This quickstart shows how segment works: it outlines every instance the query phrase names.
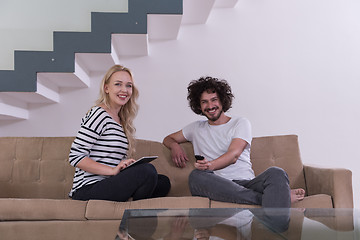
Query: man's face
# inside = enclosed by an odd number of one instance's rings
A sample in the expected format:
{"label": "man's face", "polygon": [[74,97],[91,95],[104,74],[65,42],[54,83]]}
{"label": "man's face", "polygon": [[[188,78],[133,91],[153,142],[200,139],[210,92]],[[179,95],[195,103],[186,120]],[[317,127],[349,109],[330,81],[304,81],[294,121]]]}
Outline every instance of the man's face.
{"label": "man's face", "polygon": [[223,111],[221,102],[220,101],[216,92],[213,93],[211,92],[204,91],[201,96],[200,99],[200,105],[202,113],[211,121],[215,122],[219,119]]}

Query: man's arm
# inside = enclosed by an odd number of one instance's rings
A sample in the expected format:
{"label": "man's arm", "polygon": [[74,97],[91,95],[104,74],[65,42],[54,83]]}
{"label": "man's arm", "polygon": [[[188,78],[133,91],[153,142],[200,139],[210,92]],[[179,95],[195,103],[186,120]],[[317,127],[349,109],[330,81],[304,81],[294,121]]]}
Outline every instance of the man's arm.
{"label": "man's arm", "polygon": [[182,130],[179,131],[171,134],[164,138],[163,143],[163,144],[171,150],[172,158],[172,159],[176,166],[182,168],[186,166],[186,162],[188,161],[188,158],[185,152],[179,144],[182,143],[187,142],[182,132]]}
{"label": "man's arm", "polygon": [[226,167],[230,165],[235,163],[241,154],[244,150],[248,143],[244,140],[239,138],[234,138],[231,142],[231,143],[226,153],[225,153],[216,159],[212,160],[214,161],[209,161],[205,159],[203,160],[197,161],[197,163],[195,163],[195,167],[200,170],[218,170]]}

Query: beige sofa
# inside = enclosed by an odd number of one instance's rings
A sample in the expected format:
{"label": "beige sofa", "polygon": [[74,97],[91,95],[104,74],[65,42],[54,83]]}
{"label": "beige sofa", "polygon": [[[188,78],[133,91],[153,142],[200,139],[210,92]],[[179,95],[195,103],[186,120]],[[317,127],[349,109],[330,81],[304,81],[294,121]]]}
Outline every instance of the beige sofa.
{"label": "beige sofa", "polygon": [[[162,143],[148,140],[137,140],[136,147],[136,158],[148,155],[159,155],[158,159],[153,162],[159,173],[169,176],[172,186],[168,197],[124,202],[115,202],[95,200],[85,201],[77,201],[69,199],[67,195],[72,185],[74,169],[68,162],[68,153],[74,137],[0,137],[0,235],[6,239],[105,239],[114,236],[116,228],[119,224],[125,209],[182,208],[213,208],[236,207],[252,208],[260,206],[244,205],[211,201],[206,198],[191,196],[188,186],[188,175],[194,169],[193,165],[194,159],[192,145],[188,143],[182,145],[191,160],[184,169],[177,168],[172,162],[170,152]],[[258,137],[253,139],[251,155],[254,170],[257,175],[270,166],[279,166],[288,172],[291,188],[304,188],[307,195],[303,201],[293,204],[294,208],[353,208],[352,179],[352,172],[346,169],[339,169],[319,168],[303,165],[300,156],[297,135],[280,136]]]}

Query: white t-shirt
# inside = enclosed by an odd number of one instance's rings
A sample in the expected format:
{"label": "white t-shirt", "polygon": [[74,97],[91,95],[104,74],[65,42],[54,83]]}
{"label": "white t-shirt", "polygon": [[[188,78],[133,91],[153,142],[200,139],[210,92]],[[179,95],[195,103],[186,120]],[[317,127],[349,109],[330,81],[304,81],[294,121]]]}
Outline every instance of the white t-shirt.
{"label": "white t-shirt", "polygon": [[249,180],[255,178],[250,159],[250,150],[252,137],[251,130],[251,124],[246,118],[238,117],[232,117],[227,123],[220,125],[210,125],[207,120],[197,121],[185,126],[182,130],[184,137],[193,144],[195,155],[203,155],[207,160],[211,161],[218,158],[226,152],[227,152],[233,138],[240,138],[244,140],[248,143],[244,150],[236,162],[222,169],[214,171],[215,174],[230,180]]}

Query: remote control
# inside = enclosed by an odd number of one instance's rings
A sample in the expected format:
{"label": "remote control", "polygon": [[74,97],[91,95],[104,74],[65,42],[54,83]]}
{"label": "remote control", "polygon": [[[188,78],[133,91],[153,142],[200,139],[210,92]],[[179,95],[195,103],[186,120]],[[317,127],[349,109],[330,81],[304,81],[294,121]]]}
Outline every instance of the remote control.
{"label": "remote control", "polygon": [[196,161],[201,160],[205,159],[204,158],[204,156],[200,155],[195,155]]}

